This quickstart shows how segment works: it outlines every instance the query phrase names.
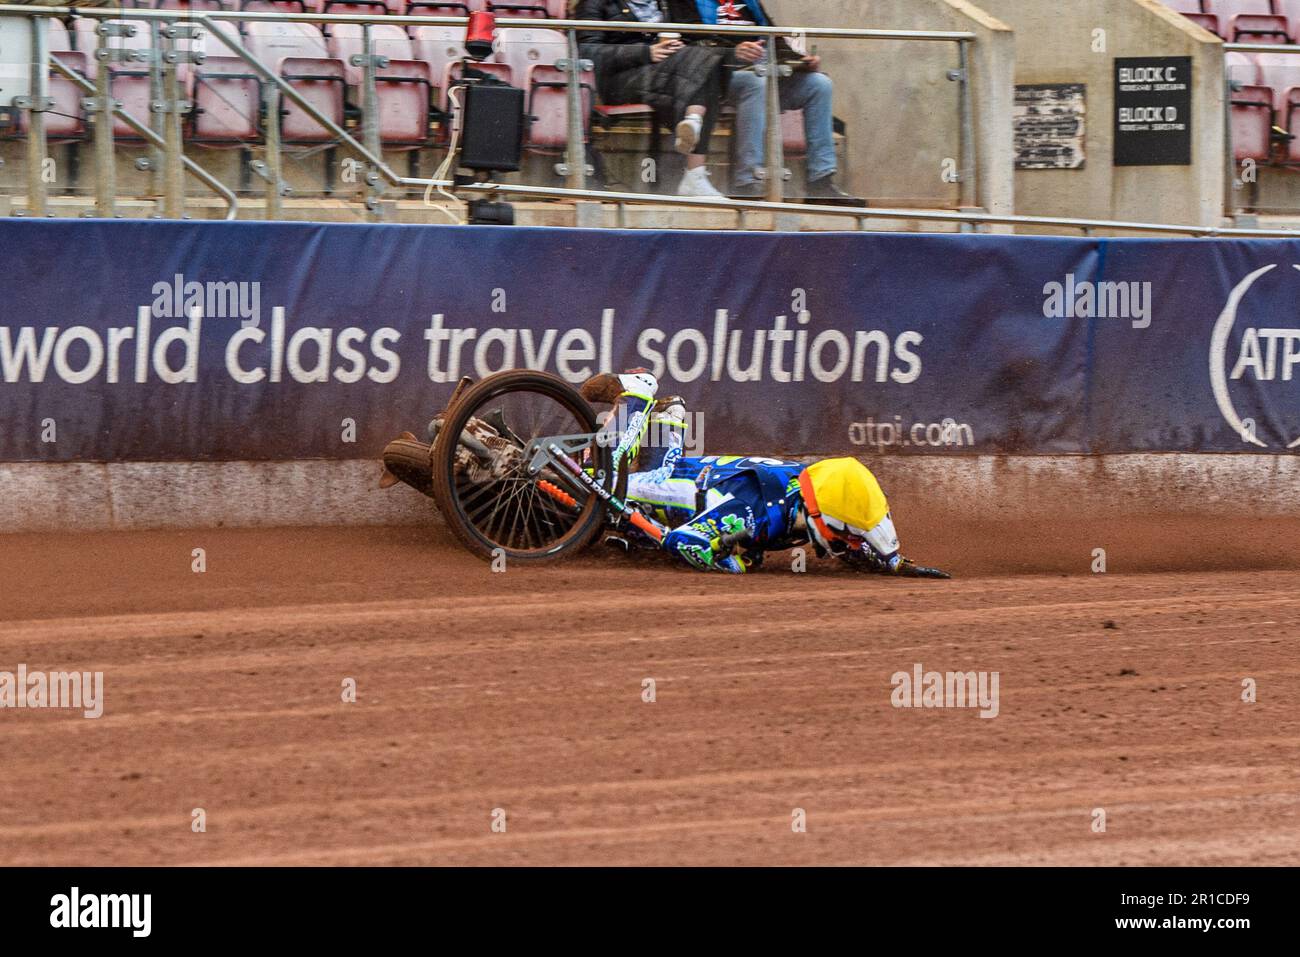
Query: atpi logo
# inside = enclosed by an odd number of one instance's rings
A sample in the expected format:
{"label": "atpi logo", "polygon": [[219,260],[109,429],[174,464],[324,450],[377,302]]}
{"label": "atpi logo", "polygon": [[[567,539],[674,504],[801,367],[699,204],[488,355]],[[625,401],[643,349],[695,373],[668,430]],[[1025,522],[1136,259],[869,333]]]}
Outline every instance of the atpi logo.
{"label": "atpi logo", "polygon": [[[1275,268],[1276,263],[1260,268],[1249,274],[1233,289],[1212,333],[1209,360],[1209,371],[1215,400],[1223,417],[1244,442],[1268,449],[1270,444],[1258,437],[1255,419],[1238,415],[1229,388],[1229,383],[1245,379],[1261,383],[1290,382],[1296,377],[1296,367],[1300,365],[1300,328],[1278,327],[1248,327],[1243,330],[1235,361],[1229,369],[1229,340],[1236,324],[1241,302],[1256,281]],[[1300,436],[1288,443],[1287,448],[1300,448]],[[1293,269],[1300,271],[1300,265],[1293,265]]]}

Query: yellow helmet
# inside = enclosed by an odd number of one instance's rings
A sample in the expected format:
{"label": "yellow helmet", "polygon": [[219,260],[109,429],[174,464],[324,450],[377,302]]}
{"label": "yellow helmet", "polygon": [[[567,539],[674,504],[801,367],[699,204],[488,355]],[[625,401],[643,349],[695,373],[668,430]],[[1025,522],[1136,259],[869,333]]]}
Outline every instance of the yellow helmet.
{"label": "yellow helmet", "polygon": [[810,532],[817,543],[832,553],[842,552],[845,547],[859,549],[868,546],[883,559],[898,555],[899,545],[886,497],[877,480],[868,468],[856,459],[844,457],[819,461],[805,468],[798,477],[804,504],[808,514]]}

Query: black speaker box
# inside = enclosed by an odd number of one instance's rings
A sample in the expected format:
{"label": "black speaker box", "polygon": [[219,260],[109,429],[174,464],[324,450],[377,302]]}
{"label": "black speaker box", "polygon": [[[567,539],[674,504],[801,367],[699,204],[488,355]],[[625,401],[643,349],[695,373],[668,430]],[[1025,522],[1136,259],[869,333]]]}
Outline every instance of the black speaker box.
{"label": "black speaker box", "polygon": [[516,171],[520,169],[524,118],[524,93],[522,89],[506,85],[484,83],[465,86],[459,166],[476,170]]}

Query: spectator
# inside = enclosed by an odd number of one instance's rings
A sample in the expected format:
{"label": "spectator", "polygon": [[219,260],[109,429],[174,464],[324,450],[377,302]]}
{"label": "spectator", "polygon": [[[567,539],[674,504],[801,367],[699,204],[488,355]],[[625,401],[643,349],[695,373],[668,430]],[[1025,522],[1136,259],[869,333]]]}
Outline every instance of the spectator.
{"label": "spectator", "polygon": [[[710,136],[727,86],[729,51],[672,36],[658,38],[647,32],[582,31],[579,36],[581,55],[593,61],[599,94],[606,104],[646,103],[655,109],[656,122],[675,128],[675,149],[686,156],[686,168],[677,195],[722,198],[722,194],[710,183],[706,163]],[[688,12],[690,0],[578,0],[575,19],[598,21],[638,21],[649,25],[669,21],[669,3]]]}
{"label": "spectator", "polygon": [[[781,110],[803,110],[807,149],[807,175],[806,200],[816,203],[865,207],[865,202],[840,190],[832,181],[836,170],[833,130],[831,79],[820,71],[820,57],[804,56],[794,63],[792,75],[778,79]],[[736,106],[736,166],[729,195],[738,198],[761,198],[766,191],[756,172],[763,166],[765,152],[766,108],[764,79],[745,67],[759,62],[766,57],[765,45],[760,39],[737,43],[733,53],[741,68],[730,77],[730,96]],[[681,21],[734,26],[744,25],[775,26],[759,0],[695,0],[697,16]]]}

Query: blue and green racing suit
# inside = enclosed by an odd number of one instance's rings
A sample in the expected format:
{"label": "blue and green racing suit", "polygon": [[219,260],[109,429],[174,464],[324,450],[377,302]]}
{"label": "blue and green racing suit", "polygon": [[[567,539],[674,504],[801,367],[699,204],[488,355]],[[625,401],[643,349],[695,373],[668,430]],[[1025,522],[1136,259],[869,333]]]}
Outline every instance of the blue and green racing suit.
{"label": "blue and green racing suit", "polygon": [[[720,456],[684,457],[669,449],[657,468],[628,475],[627,499],[650,506],[657,518],[672,529],[664,539],[663,548],[697,568],[741,574],[761,553],[803,545],[809,541],[800,521],[801,499],[798,477],[806,463],[759,456]],[[744,534],[746,557],[735,556],[720,544],[723,537]]]}

